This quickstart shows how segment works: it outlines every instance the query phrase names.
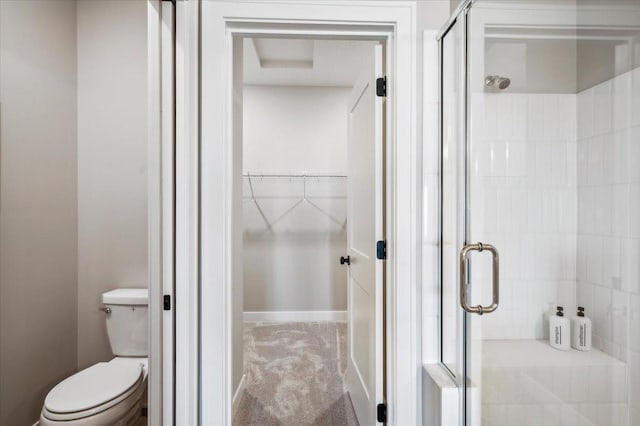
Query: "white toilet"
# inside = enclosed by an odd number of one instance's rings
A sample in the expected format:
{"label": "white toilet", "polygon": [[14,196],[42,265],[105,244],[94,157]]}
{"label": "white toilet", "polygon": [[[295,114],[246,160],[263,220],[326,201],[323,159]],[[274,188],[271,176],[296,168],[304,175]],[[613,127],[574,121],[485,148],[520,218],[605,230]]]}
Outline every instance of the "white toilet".
{"label": "white toilet", "polygon": [[148,341],[148,289],[117,289],[103,294],[102,298],[106,319],[108,337],[115,358],[108,362],[100,362],[69,377],[58,384],[49,392],[45,400],[40,419],[39,426],[74,426],[78,425],[89,426],[102,425],[107,426],[119,426],[145,424],[141,418],[142,404],[146,397]]}

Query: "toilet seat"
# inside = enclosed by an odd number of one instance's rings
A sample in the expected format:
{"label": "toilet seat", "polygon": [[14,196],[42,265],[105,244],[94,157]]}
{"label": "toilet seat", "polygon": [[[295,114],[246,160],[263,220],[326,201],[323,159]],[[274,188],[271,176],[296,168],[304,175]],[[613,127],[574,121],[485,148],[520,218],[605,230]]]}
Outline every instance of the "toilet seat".
{"label": "toilet seat", "polygon": [[99,363],[77,373],[61,382],[49,392],[46,398],[42,413],[48,420],[59,422],[67,422],[93,416],[106,411],[113,407],[120,405],[118,411],[125,410],[137,403],[143,390],[146,380],[146,370],[142,360],[117,358],[107,363]]}

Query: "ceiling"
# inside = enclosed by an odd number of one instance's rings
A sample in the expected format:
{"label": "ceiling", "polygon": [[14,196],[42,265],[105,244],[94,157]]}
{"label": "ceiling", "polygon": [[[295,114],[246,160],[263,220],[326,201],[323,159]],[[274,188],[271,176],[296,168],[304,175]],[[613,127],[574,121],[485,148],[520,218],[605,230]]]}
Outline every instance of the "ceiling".
{"label": "ceiling", "polygon": [[352,87],[362,71],[362,66],[366,61],[368,50],[375,42],[367,41],[322,40],[302,39],[288,39],[246,38],[244,42],[244,83],[251,85],[327,86],[336,87]]}

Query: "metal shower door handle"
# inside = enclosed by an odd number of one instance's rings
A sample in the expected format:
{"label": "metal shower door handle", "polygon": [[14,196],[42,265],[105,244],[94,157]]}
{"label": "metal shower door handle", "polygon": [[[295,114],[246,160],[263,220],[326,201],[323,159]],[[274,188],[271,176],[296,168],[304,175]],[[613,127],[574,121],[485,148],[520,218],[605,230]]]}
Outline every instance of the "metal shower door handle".
{"label": "metal shower door handle", "polygon": [[[499,256],[498,251],[493,245],[480,243],[470,244],[463,247],[459,256],[459,274],[460,305],[466,312],[481,315],[493,312],[498,308],[499,300]],[[467,263],[468,255],[473,251],[481,252],[485,250],[489,251],[492,255],[492,304],[488,306],[479,305],[474,307],[468,305],[467,300],[466,282],[467,270]]]}

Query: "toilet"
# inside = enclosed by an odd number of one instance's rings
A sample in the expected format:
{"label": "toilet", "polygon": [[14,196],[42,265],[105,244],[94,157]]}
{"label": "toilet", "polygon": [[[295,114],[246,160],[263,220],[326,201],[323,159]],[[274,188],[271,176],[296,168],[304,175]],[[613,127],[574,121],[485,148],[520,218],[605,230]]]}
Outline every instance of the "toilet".
{"label": "toilet", "polygon": [[55,386],[46,396],[39,423],[40,426],[75,426],[79,425],[88,426],[100,425],[109,426],[130,426],[146,424],[146,420],[141,416],[143,403],[146,401],[148,348],[148,289],[117,289],[102,294],[108,336],[114,358],[108,362],[99,362],[67,378]]}

